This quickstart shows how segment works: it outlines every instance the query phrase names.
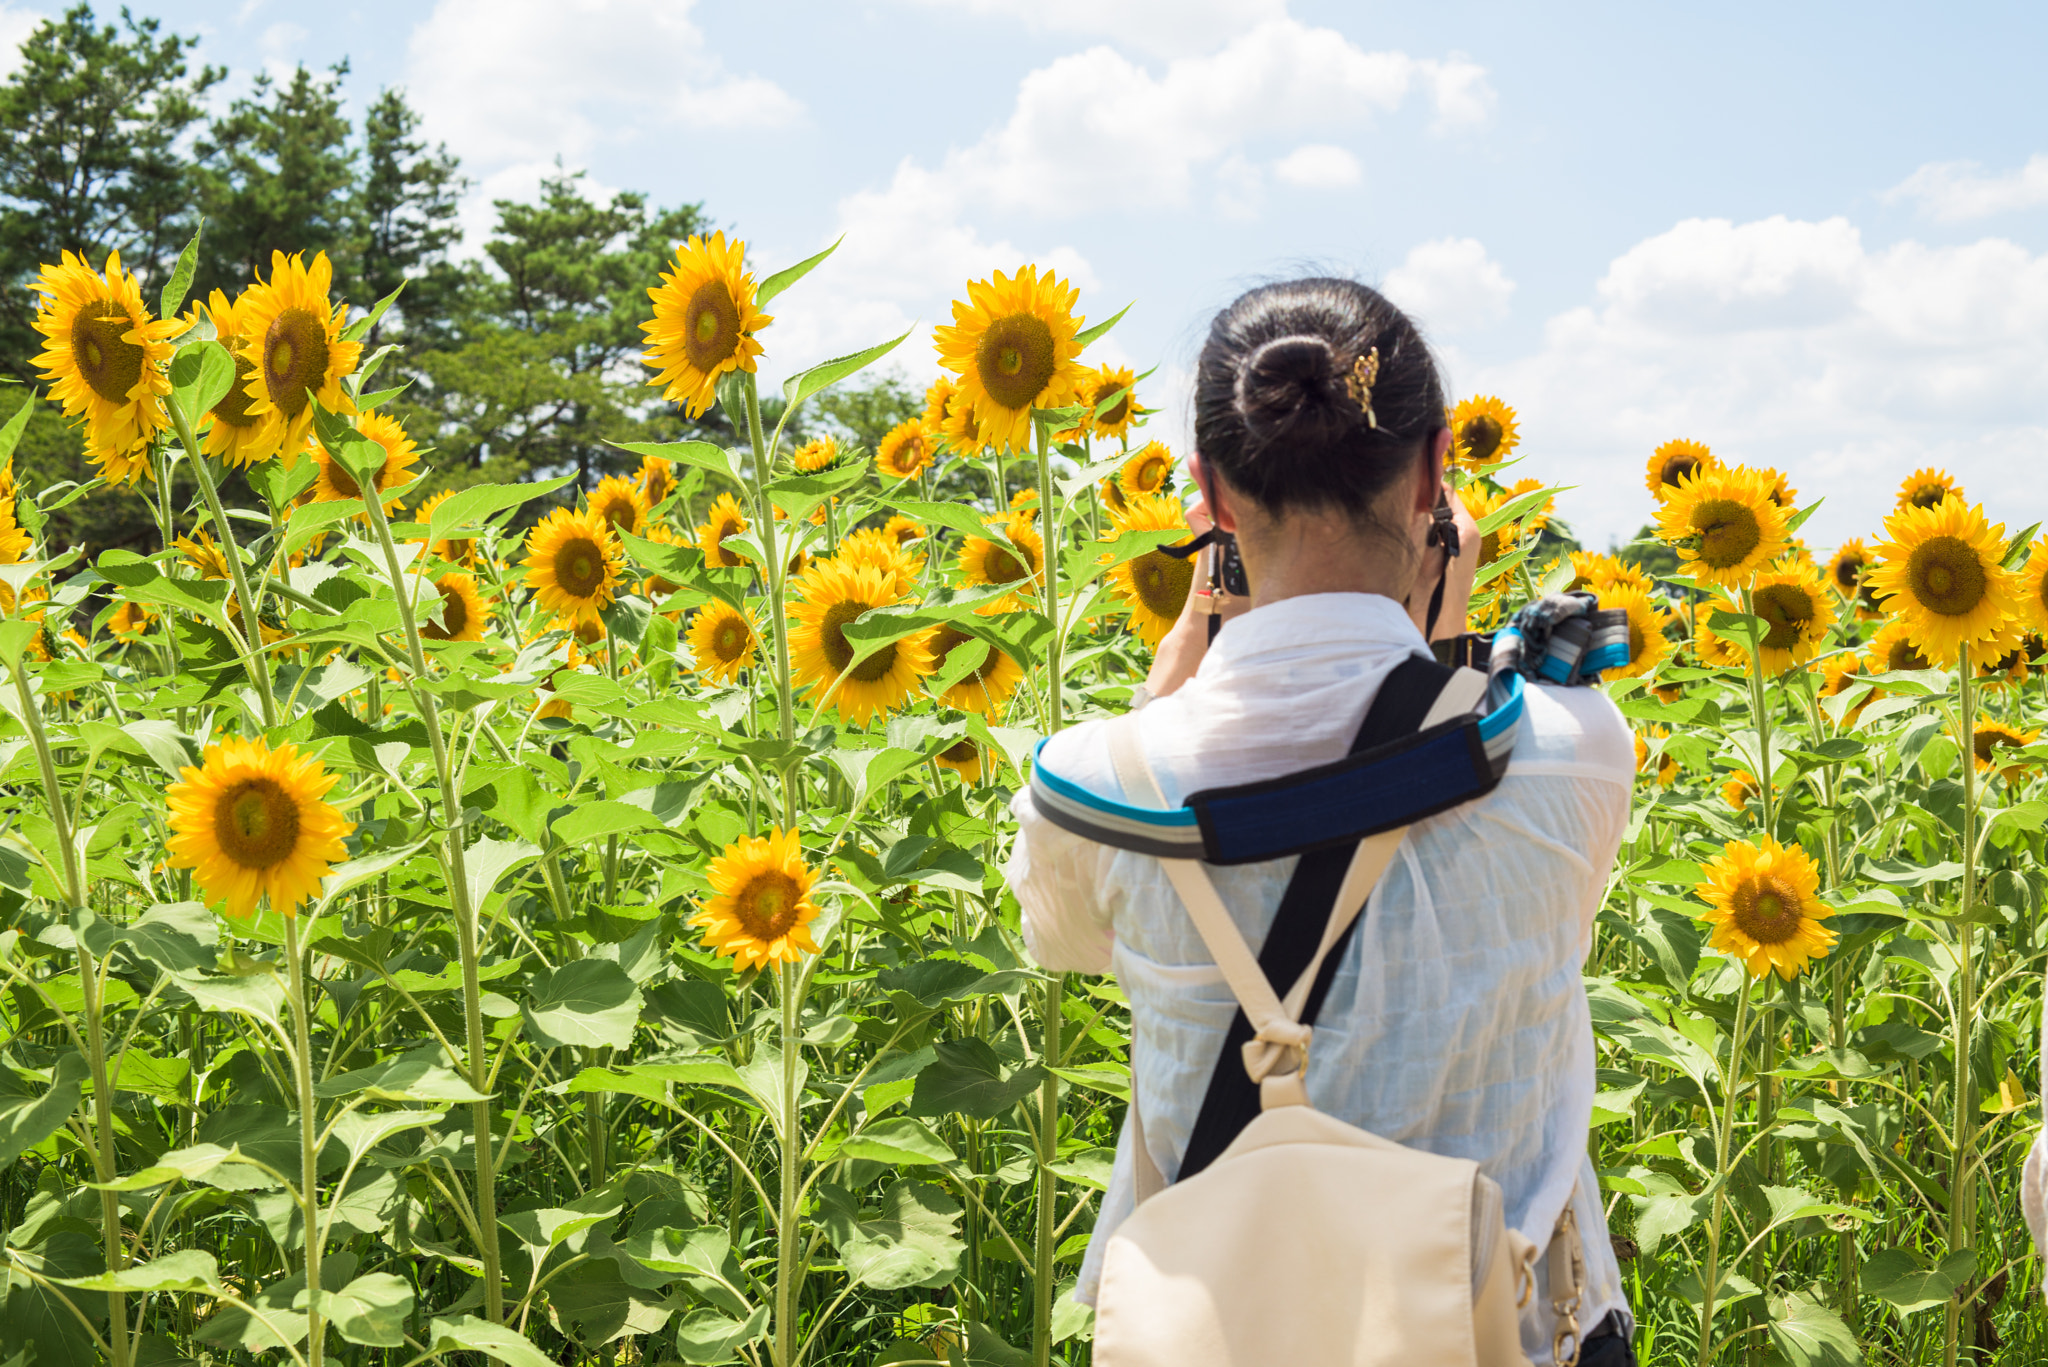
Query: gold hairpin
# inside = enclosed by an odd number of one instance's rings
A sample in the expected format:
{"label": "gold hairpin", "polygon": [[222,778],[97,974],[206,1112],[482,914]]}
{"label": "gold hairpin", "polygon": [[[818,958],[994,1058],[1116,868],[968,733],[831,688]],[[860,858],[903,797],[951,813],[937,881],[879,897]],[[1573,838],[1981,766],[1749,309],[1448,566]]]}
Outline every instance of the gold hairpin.
{"label": "gold hairpin", "polygon": [[1380,364],[1380,358],[1376,345],[1365,354],[1358,357],[1346,379],[1347,394],[1360,406],[1370,427],[1377,429],[1377,418],[1372,406],[1372,392],[1377,380]]}

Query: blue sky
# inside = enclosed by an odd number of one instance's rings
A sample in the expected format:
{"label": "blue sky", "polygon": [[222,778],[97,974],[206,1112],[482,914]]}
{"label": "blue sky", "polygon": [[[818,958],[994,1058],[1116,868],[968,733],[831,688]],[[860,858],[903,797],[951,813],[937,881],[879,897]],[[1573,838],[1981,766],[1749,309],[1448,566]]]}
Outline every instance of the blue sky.
{"label": "blue sky", "polygon": [[[1529,473],[1576,486],[1560,510],[1597,544],[1646,520],[1641,464],[1658,440],[1692,436],[1731,459],[1784,467],[1807,500],[1828,500],[1809,528],[1815,548],[1877,529],[1899,479],[1919,464],[1947,464],[2011,531],[2048,516],[2038,465],[2048,453],[2048,121],[2036,92],[2048,7],[1923,5],[1347,4],[1307,0],[876,0],[869,3],[687,3],[682,0],[425,0],[328,4],[140,2],[236,75],[350,58],[355,97],[400,84],[479,183],[469,222],[487,228],[491,196],[525,197],[557,155],[601,185],[702,202],[771,270],[847,232],[839,257],[778,304],[767,369],[777,372],[944,318],[967,277],[1033,260],[1074,274],[1090,317],[1139,304],[1101,351],[1159,372],[1149,393],[1159,436],[1183,440],[1184,379],[1207,317],[1246,283],[1313,262],[1382,282],[1431,332],[1459,393],[1497,392],[1522,413]],[[0,2],[0,44],[17,41],[36,8]],[[916,378],[934,369],[921,334],[900,355]]]}

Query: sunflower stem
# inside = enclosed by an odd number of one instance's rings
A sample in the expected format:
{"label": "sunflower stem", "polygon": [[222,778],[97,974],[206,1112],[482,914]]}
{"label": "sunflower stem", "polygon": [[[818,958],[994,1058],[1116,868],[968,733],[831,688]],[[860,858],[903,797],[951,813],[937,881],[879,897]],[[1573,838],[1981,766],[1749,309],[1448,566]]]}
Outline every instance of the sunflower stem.
{"label": "sunflower stem", "polygon": [[298,1113],[301,1164],[299,1200],[304,1230],[304,1269],[308,1292],[306,1361],[309,1367],[321,1367],[324,1347],[324,1323],[319,1308],[322,1247],[318,1194],[318,1134],[311,1064],[311,1041],[303,951],[300,945],[297,916],[289,913],[284,916],[285,952],[289,967],[288,980],[294,1039],[294,1075]]}
{"label": "sunflower stem", "polygon": [[[1047,1071],[1040,1090],[1038,1126],[1037,1218],[1033,1282],[1033,1360],[1036,1367],[1049,1367],[1052,1344],[1051,1323],[1054,1293],[1057,1181],[1051,1167],[1058,1159],[1059,1080],[1054,1070],[1061,1058],[1061,1006],[1064,976],[1052,973],[1046,984],[1043,1011],[1044,1044],[1041,1062]],[[1061,507],[1055,500],[1048,440],[1044,424],[1034,419],[1040,516],[1043,529],[1041,554],[1045,612],[1052,629],[1046,645],[1048,734],[1059,731],[1062,720],[1062,643],[1058,567],[1064,527]]]}
{"label": "sunflower stem", "polygon": [[1707,1253],[1702,1278],[1698,1360],[1699,1367],[1708,1367],[1717,1351],[1712,1334],[1712,1320],[1718,1293],[1720,1240],[1725,1211],[1726,1187],[1743,1053],[1747,1031],[1752,984],[1745,975],[1739,990],[1736,1019],[1723,1091],[1721,1115],[1715,1153],[1715,1177],[1707,1233]]}
{"label": "sunflower stem", "polygon": [[[1957,969],[1954,1003],[1954,1106],[1946,1245],[1951,1253],[1975,1244],[1972,1162],[1975,1105],[1971,1051],[1976,1006],[1973,957],[1978,789],[1974,740],[1976,699],[1969,643],[1961,645],[1959,661],[1959,745],[1964,794],[1962,843],[1963,871],[1956,939]],[[1960,1347],[1969,1335],[1963,1320],[1962,1287],[1946,1304],[1943,1359],[1945,1367],[1956,1367]]]}
{"label": "sunflower stem", "polygon": [[220,498],[218,487],[195,435],[191,420],[183,411],[174,394],[163,395],[163,403],[174,424],[209,509],[229,571],[240,612],[245,668],[257,689],[266,729],[277,727],[279,721],[267,664],[262,660],[261,629],[256,616],[256,600],[250,588],[237,543]]}
{"label": "sunflower stem", "polygon": [[779,966],[781,1071],[780,1182],[777,1218],[777,1253],[774,1360],[777,1367],[795,1367],[797,1337],[796,1308],[798,1291],[800,1164],[803,1147],[800,1141],[797,1089],[799,1002],[798,965],[786,961]]}
{"label": "sunflower stem", "polygon": [[[786,569],[778,550],[773,506],[766,494],[766,468],[770,456],[761,419],[756,375],[749,370],[744,378],[744,410],[753,459],[750,471],[751,494],[757,538],[768,562],[761,571],[768,584],[778,710],[779,738],[786,742],[794,738],[794,724],[788,630],[785,614]],[[795,776],[791,767],[781,768],[784,826],[789,829],[797,828]]]}
{"label": "sunflower stem", "polygon": [[[478,909],[472,905],[462,835],[462,809],[446,738],[438,720],[438,705],[432,692],[418,689],[416,696],[435,764],[445,826],[441,849],[450,898],[456,914],[465,1016],[465,1061],[468,1085],[478,1093],[488,1092],[490,1083],[481,1000]],[[502,1322],[504,1310],[495,1192],[495,1156],[492,1135],[492,1104],[485,1099],[472,1105],[476,1220],[481,1235],[486,1317],[493,1323]],[[401,619],[408,661],[416,679],[426,680],[428,669],[411,598],[375,479],[376,471],[364,471],[357,483],[374,491],[364,502],[366,514],[380,544]]]}

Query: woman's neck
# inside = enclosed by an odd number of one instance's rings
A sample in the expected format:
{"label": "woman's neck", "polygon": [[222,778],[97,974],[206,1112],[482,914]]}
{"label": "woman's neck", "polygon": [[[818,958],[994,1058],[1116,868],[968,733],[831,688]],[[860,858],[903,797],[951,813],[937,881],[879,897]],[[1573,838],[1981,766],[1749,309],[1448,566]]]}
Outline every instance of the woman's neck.
{"label": "woman's neck", "polygon": [[1408,598],[1415,572],[1413,560],[1400,556],[1384,537],[1367,535],[1345,517],[1304,515],[1296,513],[1253,529],[1241,526],[1238,535],[1254,608],[1289,598],[1320,593],[1374,593],[1401,602]]}

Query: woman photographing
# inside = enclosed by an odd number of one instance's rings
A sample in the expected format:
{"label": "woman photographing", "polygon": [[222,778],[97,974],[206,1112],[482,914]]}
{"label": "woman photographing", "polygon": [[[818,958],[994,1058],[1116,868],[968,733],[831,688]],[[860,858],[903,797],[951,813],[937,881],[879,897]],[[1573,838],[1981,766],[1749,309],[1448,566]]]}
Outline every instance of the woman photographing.
{"label": "woman photographing", "polygon": [[[1502,775],[1485,795],[1413,821],[1323,973],[1302,1080],[1314,1109],[1413,1150],[1470,1160],[1499,1187],[1506,1226],[1542,1249],[1568,1210],[1584,1252],[1573,1327],[1563,1338],[1543,1263],[1520,1319],[1521,1350],[1539,1367],[1559,1356],[1592,1367],[1632,1367],[1631,1324],[1587,1146],[1595,1050],[1581,971],[1606,880],[1626,824],[1634,769],[1630,731],[1600,690],[1529,685]],[[1129,731],[1168,808],[1192,795],[1291,776],[1346,757],[1388,676],[1430,648],[1424,634],[1437,601],[1440,637],[1461,628],[1480,539],[1456,498],[1464,554],[1452,559],[1435,535],[1450,440],[1438,370],[1415,326],[1375,290],[1345,279],[1306,279],[1253,289],[1215,318],[1197,367],[1191,471],[1203,494],[1191,524],[1234,535],[1251,594],[1220,604],[1227,626],[1214,636],[1198,596],[1162,643]],[[1020,832],[1007,875],[1021,903],[1025,940],[1046,969],[1115,974],[1132,1010],[1134,1109],[1076,1294],[1092,1303],[1107,1241],[1132,1213],[1147,1172],[1173,1182],[1214,1157],[1204,1107],[1214,1074],[1237,1065],[1224,1048],[1239,1005],[1160,858],[1089,839],[1050,819],[1030,791],[1015,799]],[[1303,858],[1202,865],[1237,932],[1258,953]],[[1038,765],[1074,789],[1134,803],[1104,721],[1063,730],[1042,748]]]}

